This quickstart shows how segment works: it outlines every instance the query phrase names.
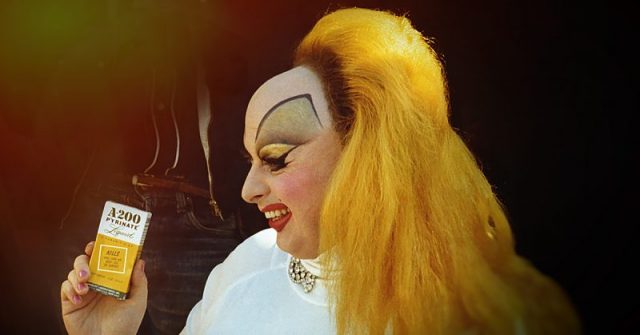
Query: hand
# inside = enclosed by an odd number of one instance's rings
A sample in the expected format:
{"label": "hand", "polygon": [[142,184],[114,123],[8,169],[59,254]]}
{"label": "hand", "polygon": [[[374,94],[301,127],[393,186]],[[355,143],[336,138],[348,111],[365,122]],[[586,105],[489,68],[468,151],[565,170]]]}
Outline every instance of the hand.
{"label": "hand", "polygon": [[147,302],[147,280],[144,270],[144,260],[137,260],[132,275],[130,291],[126,300],[119,300],[88,289],[87,282],[90,276],[89,267],[89,257],[93,249],[94,242],[89,242],[85,248],[85,254],[77,257],[67,279],[61,284],[61,303],[63,320],[67,331],[70,335],[77,334],[136,334],[143,318]]}

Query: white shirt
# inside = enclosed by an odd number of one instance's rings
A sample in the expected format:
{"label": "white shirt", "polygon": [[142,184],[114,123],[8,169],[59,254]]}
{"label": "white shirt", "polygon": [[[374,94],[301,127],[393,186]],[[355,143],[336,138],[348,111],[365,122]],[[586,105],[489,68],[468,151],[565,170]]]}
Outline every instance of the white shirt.
{"label": "white shirt", "polygon": [[[291,256],[276,246],[276,232],[272,229],[266,229],[254,235],[243,242],[229,255],[225,261],[214,268],[207,281],[202,300],[195,305],[188,317],[186,325],[181,334],[335,334],[335,322],[327,303],[326,281],[318,278],[312,291],[306,294],[301,285],[293,283],[288,276],[288,268]],[[320,275],[316,260],[302,260],[303,265],[316,276]]]}
{"label": "white shirt", "polygon": [[[243,242],[229,255],[225,261],[214,268],[206,283],[202,300],[196,304],[189,314],[185,327],[180,334],[184,335],[219,334],[248,334],[252,335],[263,334],[335,334],[335,320],[327,304],[326,280],[317,279],[312,291],[306,294],[301,285],[293,283],[288,276],[288,269],[291,256],[277,247],[275,230],[267,229],[257,233]],[[318,259],[301,261],[304,267],[317,276],[321,275]],[[526,331],[521,320],[515,320],[514,335],[526,335]],[[472,328],[460,335],[472,335],[476,333]],[[393,333],[389,327],[385,334]]]}

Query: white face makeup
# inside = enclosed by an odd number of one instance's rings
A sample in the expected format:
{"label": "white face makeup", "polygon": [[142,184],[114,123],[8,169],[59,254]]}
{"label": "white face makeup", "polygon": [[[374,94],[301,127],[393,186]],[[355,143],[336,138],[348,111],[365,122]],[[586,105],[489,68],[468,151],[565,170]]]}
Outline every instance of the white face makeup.
{"label": "white face makeup", "polygon": [[322,127],[311,98],[310,94],[304,94],[286,99],[277,104],[268,111],[262,119],[257,129],[255,141],[255,146],[259,158],[271,165],[274,170],[283,167],[287,154],[292,150],[299,145],[307,142],[321,131]]}
{"label": "white face makeup", "polygon": [[319,216],[325,190],[341,151],[340,139],[334,129],[320,80],[314,72],[304,67],[297,67],[274,77],[261,86],[253,96],[248,106],[245,123],[244,145],[251,158],[251,167],[241,193],[245,201],[256,204],[269,220],[269,225],[278,232],[277,243],[280,248],[298,258],[313,258],[317,256],[319,237]]}

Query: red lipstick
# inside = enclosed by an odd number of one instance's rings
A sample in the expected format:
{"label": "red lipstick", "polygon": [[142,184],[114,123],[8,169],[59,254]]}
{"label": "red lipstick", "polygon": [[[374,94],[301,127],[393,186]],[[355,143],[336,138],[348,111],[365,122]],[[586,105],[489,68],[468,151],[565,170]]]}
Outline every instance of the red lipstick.
{"label": "red lipstick", "polygon": [[[288,211],[286,214],[278,217],[269,219],[268,222],[269,226],[278,232],[282,231],[288,222],[291,217],[292,213]],[[288,210],[286,206],[282,204],[272,204],[260,209],[262,213],[266,212],[278,210]]]}
{"label": "red lipstick", "polygon": [[282,231],[288,222],[291,216],[291,212],[277,218],[275,218],[269,219],[268,223],[270,227],[274,229],[278,232]]}

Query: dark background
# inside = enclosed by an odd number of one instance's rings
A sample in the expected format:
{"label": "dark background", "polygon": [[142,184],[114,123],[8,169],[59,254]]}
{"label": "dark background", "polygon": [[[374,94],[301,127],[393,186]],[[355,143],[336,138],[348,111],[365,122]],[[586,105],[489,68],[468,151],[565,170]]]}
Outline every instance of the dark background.
{"label": "dark background", "polygon": [[[0,333],[59,333],[57,286],[64,278],[52,276],[60,223],[96,146],[102,160],[109,155],[110,168],[123,169],[151,157],[148,140],[126,124],[145,121],[143,112],[114,113],[106,88],[129,82],[115,74],[146,65],[144,54],[137,58],[113,52],[114,30],[103,29],[122,14],[131,25],[120,25],[120,34],[154,25],[165,34],[186,21],[198,25],[206,32],[200,39],[207,62],[214,109],[214,157],[228,157],[234,163],[242,132],[242,114],[251,94],[265,79],[290,67],[293,48],[325,10],[345,6],[381,8],[407,14],[417,28],[434,41],[433,46],[442,57],[449,82],[452,111],[451,121],[472,149],[506,207],[516,239],[518,252],[564,287],[579,312],[586,334],[628,334],[640,320],[640,301],[635,277],[630,275],[638,254],[634,177],[637,167],[631,133],[634,125],[630,116],[638,110],[628,68],[632,30],[630,9],[612,4],[542,0],[538,1],[231,1],[2,1],[0,9],[0,252],[2,303],[0,307]],[[222,194],[228,207],[239,206],[239,189],[246,170],[218,162],[214,167],[215,175],[225,175]],[[108,72],[112,59],[129,64],[118,72]],[[160,25],[147,24],[143,17],[159,17]],[[187,142],[193,152],[199,151],[197,139]],[[182,168],[189,174],[189,162]]]}

